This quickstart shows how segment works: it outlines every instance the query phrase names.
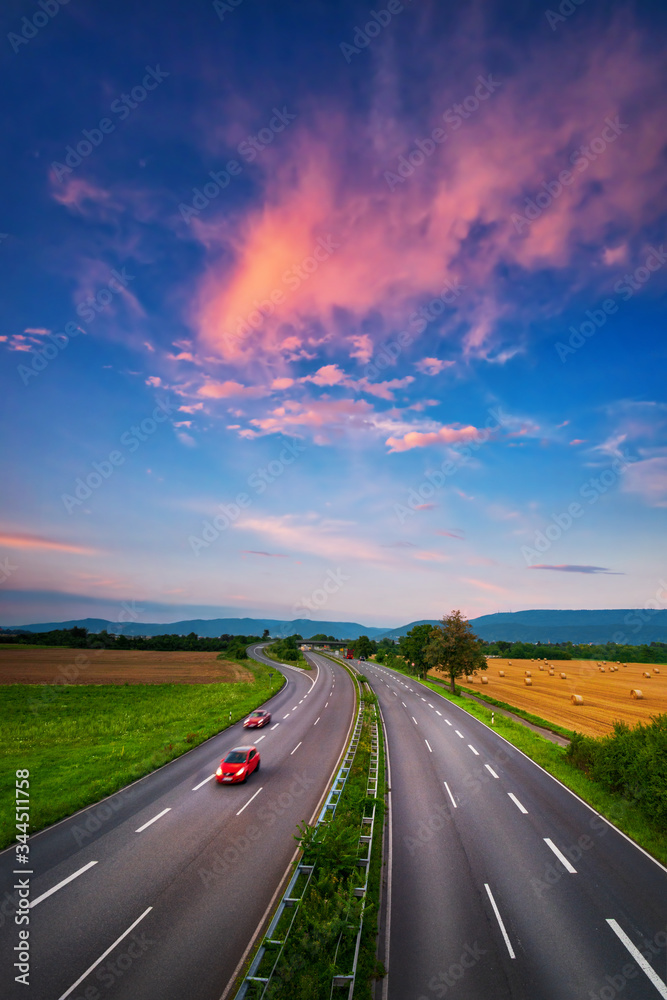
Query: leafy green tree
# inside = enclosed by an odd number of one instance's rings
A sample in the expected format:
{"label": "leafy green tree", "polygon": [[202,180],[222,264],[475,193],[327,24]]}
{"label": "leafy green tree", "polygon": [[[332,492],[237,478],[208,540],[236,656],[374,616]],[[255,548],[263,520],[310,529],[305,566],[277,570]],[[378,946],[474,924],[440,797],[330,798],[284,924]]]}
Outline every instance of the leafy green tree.
{"label": "leafy green tree", "polygon": [[481,641],[473,632],[470,622],[457,610],[441,619],[441,625],[433,628],[425,652],[425,659],[430,666],[438,668],[449,674],[452,694],[455,692],[455,681],[459,677],[477,670],[487,670],[487,663],[483,653]]}
{"label": "leafy green tree", "polygon": [[367,635],[361,635],[354,643],[355,657],[363,656],[367,657],[376,651],[377,645],[369,639]]}
{"label": "leafy green tree", "polygon": [[269,638],[270,634],[269,629],[264,629],[262,636],[262,640],[265,640]]}
{"label": "leafy green tree", "polygon": [[425,679],[429,666],[426,656],[426,650],[434,627],[426,623],[413,627],[405,636],[401,636],[398,641],[398,651],[404,657],[409,669],[414,663],[414,671],[417,676]]}

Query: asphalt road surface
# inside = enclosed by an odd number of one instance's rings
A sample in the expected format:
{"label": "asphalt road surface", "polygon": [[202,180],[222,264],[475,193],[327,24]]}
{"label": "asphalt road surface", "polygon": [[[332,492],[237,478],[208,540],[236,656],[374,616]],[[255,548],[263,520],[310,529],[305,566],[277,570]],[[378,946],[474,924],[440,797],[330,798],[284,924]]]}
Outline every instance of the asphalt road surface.
{"label": "asphalt road surface", "polygon": [[[353,684],[342,667],[321,659],[317,670],[284,669],[289,683],[266,704],[273,716],[271,725],[251,732],[236,725],[108,799],[31,837],[30,986],[14,982],[19,927],[14,923],[16,866],[13,847],[0,855],[3,892],[0,910],[0,980],[4,997],[53,1000],[218,1000],[226,991],[288,867],[296,847],[297,823],[311,821],[343,750],[354,712]],[[221,756],[234,745],[257,744],[262,766],[243,784],[222,787],[213,778]],[[39,796],[39,774],[31,774],[31,796]]]}
{"label": "asphalt road surface", "polygon": [[480,722],[414,680],[371,663],[358,664],[376,691],[386,726],[391,786],[391,835],[387,844],[391,855],[388,918],[388,975],[378,992],[390,1000],[510,1000],[656,1000],[667,997],[667,871],[529,759]]}

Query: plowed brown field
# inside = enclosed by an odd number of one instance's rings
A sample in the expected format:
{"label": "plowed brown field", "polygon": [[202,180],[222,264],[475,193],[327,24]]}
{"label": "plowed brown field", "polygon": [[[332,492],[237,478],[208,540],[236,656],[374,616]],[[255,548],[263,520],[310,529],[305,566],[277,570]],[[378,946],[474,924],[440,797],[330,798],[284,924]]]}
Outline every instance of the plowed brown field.
{"label": "plowed brown field", "polygon": [[[464,687],[479,688],[480,692],[562,726],[593,736],[605,735],[612,730],[614,721],[622,720],[631,725],[650,721],[651,716],[667,712],[667,665],[628,663],[612,673],[609,668],[617,664],[606,664],[602,673],[594,660],[546,661],[554,667],[554,676],[549,676],[549,668],[543,661],[490,658],[486,673],[476,675],[472,682],[461,681]],[[644,700],[636,700],[631,697],[631,689],[641,689]],[[573,694],[583,696],[583,705],[577,706],[570,701]],[[525,670],[531,671],[532,686],[525,686]],[[488,684],[481,685],[481,676],[488,676]],[[499,677],[499,670],[505,670],[505,677]],[[650,679],[643,676],[645,672],[650,672]],[[561,680],[561,672],[567,675]],[[443,676],[431,671],[434,676]]]}
{"label": "plowed brown field", "polygon": [[60,684],[64,683],[101,684],[203,683],[248,681],[253,678],[251,672],[237,663],[218,659],[216,652],[88,650],[57,647],[37,649],[4,649],[0,648],[0,684]]}

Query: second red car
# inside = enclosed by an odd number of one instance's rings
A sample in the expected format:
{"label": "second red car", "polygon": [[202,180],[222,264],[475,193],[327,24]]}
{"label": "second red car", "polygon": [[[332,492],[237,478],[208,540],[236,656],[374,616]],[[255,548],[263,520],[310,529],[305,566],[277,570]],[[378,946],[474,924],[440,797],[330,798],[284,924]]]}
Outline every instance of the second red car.
{"label": "second red car", "polygon": [[260,769],[260,754],[255,746],[239,746],[229,751],[222,759],[216,773],[216,779],[218,783],[240,783],[245,782],[250,774]]}

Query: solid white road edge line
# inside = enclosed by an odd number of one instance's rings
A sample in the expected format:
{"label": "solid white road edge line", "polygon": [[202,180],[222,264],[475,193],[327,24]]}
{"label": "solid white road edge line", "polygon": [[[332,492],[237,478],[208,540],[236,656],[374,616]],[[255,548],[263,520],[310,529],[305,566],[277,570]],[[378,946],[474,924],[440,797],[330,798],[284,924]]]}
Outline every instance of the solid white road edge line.
{"label": "solid white road edge line", "polygon": [[390,971],[390,940],[391,920],[393,848],[392,813],[392,790],[391,773],[387,735],[387,729],[382,711],[378,703],[378,709],[382,723],[385,746],[385,758],[387,773],[386,805],[387,823],[387,851],[386,898],[387,902],[386,911],[385,945],[384,958],[386,973],[382,981],[382,1000],[387,1000]]}
{"label": "solid white road edge line", "polygon": [[512,959],[516,957],[497,906],[489,886],[487,883],[484,883],[485,887],[496,917],[504,938],[509,954]]}
{"label": "solid white road edge line", "polygon": [[651,981],[659,993],[663,998],[667,998],[667,985],[657,974],[641,953],[635,946],[616,921],[617,920],[608,917],[606,921],[622,942],[633,957],[642,970]]}
{"label": "solid white road edge line", "polygon": [[148,821],[135,831],[136,834],[141,832],[151,825],[168,812],[171,811],[171,807],[168,807]]}
{"label": "solid white road edge line", "polygon": [[[514,751],[522,756],[557,784],[587,809],[602,820],[609,828],[617,833],[659,867],[667,874],[667,867],[640,845],[587,802],[580,796],[557,778],[544,769],[534,760],[499,733],[494,732],[494,736],[505,743]],[[461,707],[450,702],[446,701],[447,706],[465,714],[468,720],[473,719],[489,733],[492,729],[473,715],[465,711]],[[450,725],[449,720],[445,720]]]}
{"label": "solid white road edge line", "polygon": [[577,871],[570,862],[554,843],[548,838],[544,838],[544,840],[547,845],[553,852],[569,873],[576,875]]}
{"label": "solid white road edge line", "polygon": [[523,814],[527,814],[528,811],[522,804],[518,799],[512,792],[508,792],[508,795],[512,800],[517,807]]}
{"label": "solid white road edge line", "polygon": [[263,786],[257,790],[245,804],[236,814],[238,817],[256,797],[263,789]]}
{"label": "solid white road edge line", "polygon": [[91,861],[83,867],[66,878],[50,889],[45,892],[40,896],[30,902],[29,906],[32,908],[70,882],[98,863],[97,861]]}
{"label": "solid white road edge line", "polygon": [[296,751],[301,746],[303,741],[300,741],[297,745],[290,753],[290,755],[293,755]]}
{"label": "solid white road edge line", "polygon": [[62,994],[59,1000],[65,1000],[80,984],[106,957],[139,923],[153,908],[152,906],[146,909],[138,919],[133,922],[130,926],[83,974],[66,992]]}
{"label": "solid white road edge line", "polygon": [[213,773],[206,778],[195,786],[193,787],[192,791],[196,791],[200,788],[210,780],[215,777],[215,773]]}
{"label": "solid white road edge line", "polygon": [[454,808],[458,808],[456,802],[447,782],[445,780],[444,785],[448,793]]}

